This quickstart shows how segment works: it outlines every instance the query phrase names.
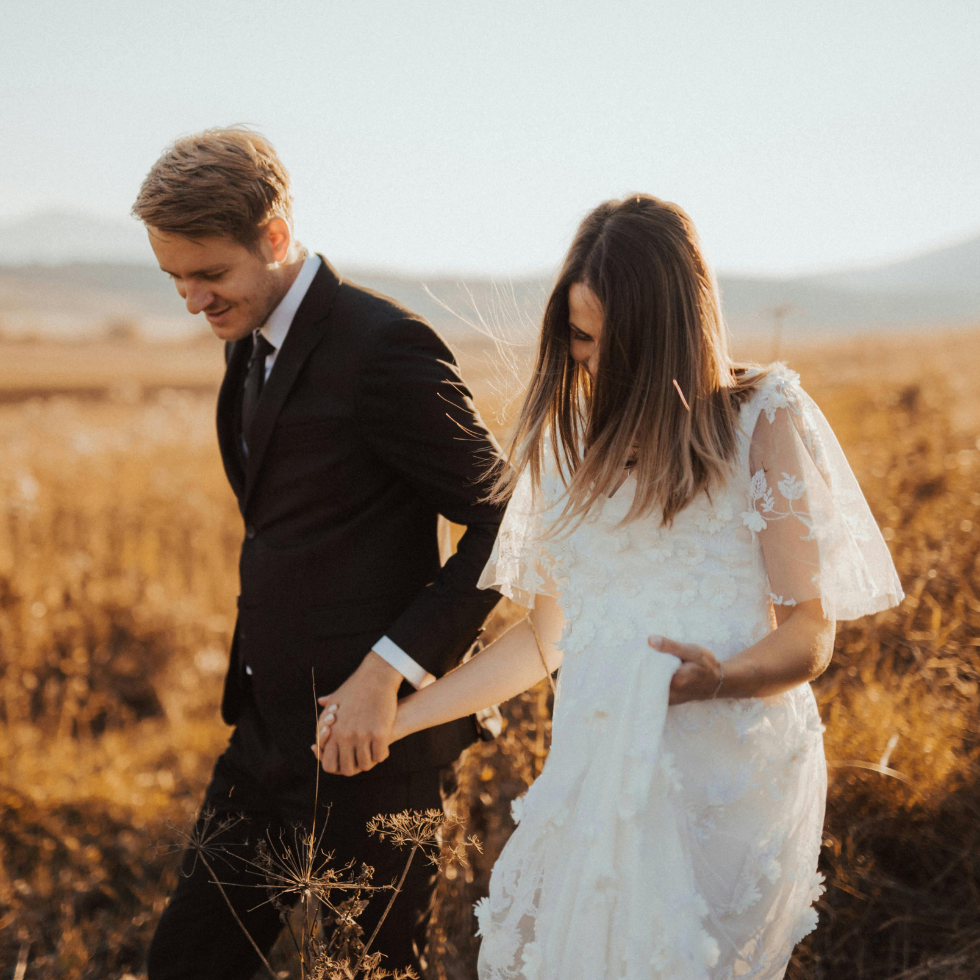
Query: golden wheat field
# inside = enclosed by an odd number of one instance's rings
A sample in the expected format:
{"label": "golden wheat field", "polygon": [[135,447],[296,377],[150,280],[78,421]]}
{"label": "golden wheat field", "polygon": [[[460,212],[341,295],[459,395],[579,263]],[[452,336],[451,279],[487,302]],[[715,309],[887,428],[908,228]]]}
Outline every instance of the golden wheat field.
{"label": "golden wheat field", "polygon": [[[0,379],[0,978],[116,979],[141,974],[144,952],[177,871],[176,831],[192,818],[214,760],[229,736],[216,711],[235,607],[241,521],[220,467],[213,426],[214,390],[222,362],[217,346],[191,351],[144,345],[119,352],[46,351],[69,381],[44,385],[51,372],[2,369]],[[900,608],[840,628],[833,667],[815,685],[825,725],[831,783],[822,866],[829,887],[819,904],[821,927],[798,950],[789,974],[794,980],[963,980],[980,972],[980,331],[787,345],[782,352],[835,427],[893,551],[908,597]],[[550,690],[544,684],[505,707],[506,729],[496,741],[472,747],[459,763],[455,810],[484,851],[441,871],[427,957],[431,980],[473,978],[476,947],[471,906],[484,892],[490,867],[511,829],[509,804],[540,771],[548,751]],[[460,346],[461,363],[489,420],[503,425],[508,405],[508,374],[489,369],[491,350],[476,340]],[[299,976],[285,946],[272,957],[282,976]],[[520,613],[504,603],[493,616],[494,630]],[[746,343],[741,354],[765,358],[767,345]]]}

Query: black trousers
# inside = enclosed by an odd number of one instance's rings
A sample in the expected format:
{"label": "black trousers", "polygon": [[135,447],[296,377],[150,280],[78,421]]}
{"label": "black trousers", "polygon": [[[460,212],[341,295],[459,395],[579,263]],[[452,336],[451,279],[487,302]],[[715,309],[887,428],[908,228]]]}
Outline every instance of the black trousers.
{"label": "black trousers", "polygon": [[[349,778],[321,774],[317,795],[315,758],[311,755],[309,771],[299,777],[278,755],[249,704],[226,751],[218,760],[197,821],[197,833],[213,834],[206,856],[243,925],[266,956],[284,927],[279,912],[269,900],[265,877],[247,862],[255,861],[260,847],[297,851],[296,838],[309,830],[316,805],[316,828],[326,827],[321,850],[334,853],[329,865],[338,869],[352,861],[375,868],[373,884],[389,884],[402,873],[408,854],[368,835],[364,826],[372,816],[409,809],[441,808],[442,769]],[[213,876],[194,849],[186,849],[178,884],[159,922],[147,958],[148,980],[250,980],[262,963],[230,910]],[[431,865],[417,853],[403,888],[371,949],[385,955],[381,965],[390,970],[412,967],[421,977],[419,957],[424,945],[433,880]],[[376,894],[358,920],[367,938],[371,934],[391,894],[383,892]],[[287,904],[295,904],[296,896],[285,896]]]}

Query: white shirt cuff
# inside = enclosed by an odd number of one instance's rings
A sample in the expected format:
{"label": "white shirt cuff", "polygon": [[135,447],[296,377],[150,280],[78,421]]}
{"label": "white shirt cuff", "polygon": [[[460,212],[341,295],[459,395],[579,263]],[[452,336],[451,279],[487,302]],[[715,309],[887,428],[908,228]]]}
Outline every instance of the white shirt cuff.
{"label": "white shirt cuff", "polygon": [[380,640],[375,643],[372,649],[405,678],[409,683],[417,689],[421,689],[436,680],[435,676],[428,672],[387,636],[383,636]]}

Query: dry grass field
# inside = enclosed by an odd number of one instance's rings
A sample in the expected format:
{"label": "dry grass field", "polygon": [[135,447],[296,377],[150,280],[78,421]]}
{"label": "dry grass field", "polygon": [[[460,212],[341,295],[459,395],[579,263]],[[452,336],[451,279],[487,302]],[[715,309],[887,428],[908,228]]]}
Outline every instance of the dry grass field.
{"label": "dry grass field", "polygon": [[[140,975],[144,950],[177,871],[172,826],[186,826],[228,733],[217,716],[217,702],[233,620],[240,518],[221,471],[213,429],[214,392],[222,364],[218,348],[136,346],[3,345],[0,366],[0,978],[117,979]],[[821,928],[800,947],[789,974],[795,980],[966,980],[980,972],[980,332],[821,343],[794,341],[782,351],[835,427],[895,555],[909,599],[898,609],[840,628],[834,665],[815,686],[825,723],[831,782],[823,866],[829,888],[820,903]],[[504,735],[470,750],[460,763],[456,808],[485,851],[441,874],[430,942],[430,977],[442,980],[472,979],[476,943],[471,909],[510,830],[509,804],[541,770],[548,749],[548,690],[543,685],[507,706]],[[503,421],[510,375],[488,372],[487,346],[475,340],[459,346],[462,364],[489,419]],[[767,344],[745,342],[743,355],[766,358]],[[517,615],[502,603],[494,628]],[[292,969],[281,950],[276,967]]]}

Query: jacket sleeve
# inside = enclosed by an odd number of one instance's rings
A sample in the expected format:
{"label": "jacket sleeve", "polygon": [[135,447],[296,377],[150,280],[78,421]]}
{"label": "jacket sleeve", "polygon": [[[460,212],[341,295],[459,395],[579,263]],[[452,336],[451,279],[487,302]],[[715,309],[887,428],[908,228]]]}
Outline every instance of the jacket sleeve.
{"label": "jacket sleeve", "polygon": [[495,591],[476,587],[493,546],[504,509],[484,502],[490,487],[489,469],[499,457],[499,448],[481,419],[449,349],[427,323],[406,318],[389,324],[372,337],[374,344],[359,375],[355,405],[357,422],[371,448],[445,518],[467,528],[456,549],[437,576],[387,630],[386,635],[426,670],[438,676],[453,668],[474,640],[483,622],[501,596]]}

